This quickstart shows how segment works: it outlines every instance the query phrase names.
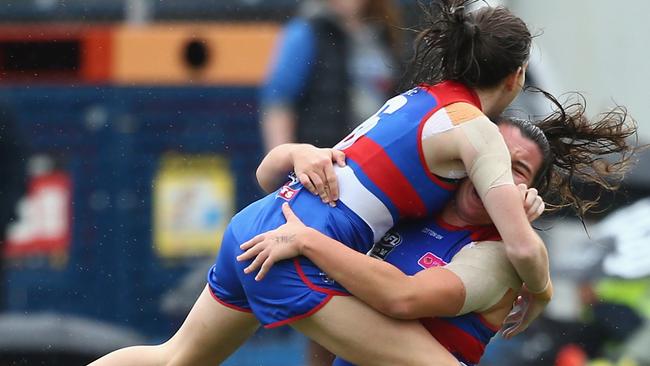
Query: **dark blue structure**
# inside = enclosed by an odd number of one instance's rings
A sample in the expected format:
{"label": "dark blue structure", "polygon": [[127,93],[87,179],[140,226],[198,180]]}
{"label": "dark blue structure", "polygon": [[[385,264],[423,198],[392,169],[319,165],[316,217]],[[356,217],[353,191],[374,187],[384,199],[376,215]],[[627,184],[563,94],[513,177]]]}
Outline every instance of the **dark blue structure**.
{"label": "dark blue structure", "polygon": [[0,100],[10,106],[33,154],[44,153],[55,159],[60,169],[69,173],[72,181],[73,205],[72,243],[66,264],[60,268],[52,267],[48,258],[31,258],[13,266],[9,273],[8,298],[10,311],[29,312],[51,311],[82,316],[131,327],[154,340],[168,336],[178,325],[177,320],[169,319],[160,312],[160,296],[175,285],[182,275],[199,262],[197,258],[171,262],[157,257],[152,248],[152,182],[162,154],[170,151],[184,153],[213,153],[228,157],[236,184],[236,201],[239,209],[261,195],[254,179],[254,172],[261,156],[256,104],[257,92],[254,88],[66,86],[23,86],[0,88]]}

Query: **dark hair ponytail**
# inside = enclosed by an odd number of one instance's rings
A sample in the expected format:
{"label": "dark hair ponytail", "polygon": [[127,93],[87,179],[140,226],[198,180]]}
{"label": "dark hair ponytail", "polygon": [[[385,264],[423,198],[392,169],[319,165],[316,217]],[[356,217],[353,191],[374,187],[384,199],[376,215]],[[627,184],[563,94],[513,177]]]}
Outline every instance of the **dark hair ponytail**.
{"label": "dark hair ponytail", "polygon": [[[539,89],[533,90],[541,93],[555,105],[554,112],[541,121],[535,123],[525,120],[504,117],[498,123],[504,123],[516,126],[527,137],[536,142],[543,154],[543,164],[534,180],[533,186],[537,188],[547,204],[547,208],[552,211],[567,207],[572,208],[582,220],[585,214],[596,206],[603,192],[616,190],[633,162],[634,153],[638,150],[636,143],[632,145],[628,138],[636,137],[637,127],[636,122],[628,116],[627,111],[624,107],[618,106],[607,112],[600,114],[595,122],[589,121],[585,115],[585,98],[577,92],[568,105],[564,106],[550,94]],[[595,187],[596,196],[584,197],[584,193],[576,183],[589,184]]]}
{"label": "dark hair ponytail", "polygon": [[464,7],[474,1],[462,0],[441,0],[432,2],[429,6],[420,5],[424,14],[425,27],[416,38],[414,55],[408,67],[403,87],[408,88],[422,83],[434,84],[447,80],[457,81],[471,87],[483,88],[495,86],[529,59],[532,36],[525,23],[504,7],[483,7],[468,13]]}

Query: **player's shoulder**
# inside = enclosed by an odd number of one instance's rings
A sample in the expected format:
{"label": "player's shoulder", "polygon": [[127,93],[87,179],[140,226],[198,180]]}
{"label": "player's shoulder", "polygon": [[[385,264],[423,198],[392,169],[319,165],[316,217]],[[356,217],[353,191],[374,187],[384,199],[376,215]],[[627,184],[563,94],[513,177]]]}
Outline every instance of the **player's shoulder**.
{"label": "player's shoulder", "polygon": [[447,114],[453,125],[459,125],[470,121],[477,120],[485,120],[490,121],[487,117],[479,108],[472,104],[465,102],[457,102],[448,105],[441,109]]}

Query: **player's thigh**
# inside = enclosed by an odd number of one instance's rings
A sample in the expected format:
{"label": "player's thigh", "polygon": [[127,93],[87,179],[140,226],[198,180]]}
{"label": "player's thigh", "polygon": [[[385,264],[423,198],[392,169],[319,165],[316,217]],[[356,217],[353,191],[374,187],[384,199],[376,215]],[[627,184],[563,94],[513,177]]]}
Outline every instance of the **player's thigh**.
{"label": "player's thigh", "polygon": [[251,336],[259,326],[258,321],[252,314],[232,309],[221,304],[213,298],[207,285],[179,330],[164,346],[169,353],[169,365],[216,365],[223,361]]}
{"label": "player's thigh", "polygon": [[292,324],[293,327],[327,348],[334,353],[357,365],[389,366],[396,365],[415,365],[458,366],[458,361],[441,346],[418,321],[403,321],[390,318],[374,310],[354,297],[348,296],[335,296],[321,309],[313,315]]}

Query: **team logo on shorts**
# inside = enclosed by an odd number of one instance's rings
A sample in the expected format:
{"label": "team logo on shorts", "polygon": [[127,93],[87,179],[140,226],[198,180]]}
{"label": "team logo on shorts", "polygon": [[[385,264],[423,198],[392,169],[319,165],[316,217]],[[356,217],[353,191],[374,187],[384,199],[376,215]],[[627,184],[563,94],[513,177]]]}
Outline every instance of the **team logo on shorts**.
{"label": "team logo on shorts", "polygon": [[389,231],[376,243],[368,253],[372,257],[383,260],[386,258],[389,253],[402,243],[402,237],[398,232],[394,231]]}
{"label": "team logo on shorts", "polygon": [[324,272],[320,272],[319,275],[323,283],[328,284],[335,284],[336,282],[332,279]]}
{"label": "team logo on shorts", "polygon": [[443,266],[448,263],[445,262],[440,258],[434,254],[430,252],[428,252],[422,256],[418,261],[418,263],[421,267],[426,269],[429,268],[434,267]]}

